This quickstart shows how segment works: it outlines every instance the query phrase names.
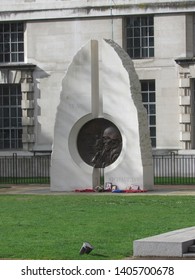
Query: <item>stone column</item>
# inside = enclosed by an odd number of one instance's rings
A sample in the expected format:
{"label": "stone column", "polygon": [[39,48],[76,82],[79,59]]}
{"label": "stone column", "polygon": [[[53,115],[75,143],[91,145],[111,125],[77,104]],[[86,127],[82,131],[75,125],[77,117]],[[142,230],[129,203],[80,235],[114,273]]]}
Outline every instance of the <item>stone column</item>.
{"label": "stone column", "polygon": [[189,73],[189,68],[182,68],[180,67],[179,89],[179,96],[180,114],[179,118],[180,126],[180,133],[181,149],[182,149],[186,150],[191,149],[191,89]]}
{"label": "stone column", "polygon": [[34,87],[33,80],[32,71],[22,71],[21,87],[22,95],[22,105],[21,103],[22,111],[22,116],[23,136],[22,134],[23,149],[29,151],[33,149],[34,141],[35,143],[34,124]]}

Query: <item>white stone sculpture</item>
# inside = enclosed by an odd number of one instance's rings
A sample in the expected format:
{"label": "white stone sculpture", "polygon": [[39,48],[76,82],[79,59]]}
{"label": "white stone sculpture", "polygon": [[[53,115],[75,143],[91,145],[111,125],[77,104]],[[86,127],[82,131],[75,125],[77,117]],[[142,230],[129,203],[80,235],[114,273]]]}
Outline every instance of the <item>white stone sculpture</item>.
{"label": "white stone sculpture", "polygon": [[[51,166],[51,191],[73,191],[79,188],[83,189],[91,187],[95,188],[100,185],[100,179],[103,169],[104,182],[110,182],[122,190],[127,188],[131,185],[137,185],[142,189],[151,189],[153,185],[153,172],[151,146],[147,121],[147,113],[142,103],[141,96],[140,84],[132,62],[129,56],[121,47],[111,40],[102,40],[104,41],[91,40],[77,52],[70,65],[63,81],[60,102],[57,110],[54,134],[54,139]],[[102,129],[108,128],[110,124],[118,130],[121,138],[121,149],[115,158],[113,162],[109,162],[108,166],[100,168],[94,167],[90,157],[94,157],[93,150],[95,149],[93,142],[96,136],[96,129],[98,130],[97,135],[100,134],[101,122],[99,126],[99,120],[105,121],[105,125]],[[84,150],[84,157],[77,147]],[[78,140],[79,134],[82,130],[82,136]],[[89,146],[89,156],[87,152]]]}

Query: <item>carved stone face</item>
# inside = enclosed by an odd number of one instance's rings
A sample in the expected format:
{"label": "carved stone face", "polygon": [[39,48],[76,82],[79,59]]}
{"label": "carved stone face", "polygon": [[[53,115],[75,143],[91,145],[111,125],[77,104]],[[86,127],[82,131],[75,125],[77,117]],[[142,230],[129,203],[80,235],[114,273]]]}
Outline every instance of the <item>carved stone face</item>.
{"label": "carved stone face", "polygon": [[109,127],[105,129],[103,135],[103,142],[105,145],[109,145],[116,140],[119,140],[120,136],[117,129],[114,127]]}
{"label": "carved stone face", "polygon": [[102,118],[98,118],[90,121],[83,126],[80,131],[78,136],[77,143],[78,150],[81,157],[86,163],[96,168],[103,168],[113,163],[119,156],[121,152],[122,146],[122,138],[119,130],[113,123],[108,120]]}

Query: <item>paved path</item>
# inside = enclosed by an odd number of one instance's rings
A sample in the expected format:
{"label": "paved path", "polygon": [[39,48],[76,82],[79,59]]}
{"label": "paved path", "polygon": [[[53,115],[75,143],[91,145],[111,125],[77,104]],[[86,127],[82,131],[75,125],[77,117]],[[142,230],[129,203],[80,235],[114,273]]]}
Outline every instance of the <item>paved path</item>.
{"label": "paved path", "polygon": [[[98,194],[103,195],[101,194],[108,195],[160,195],[195,195],[195,185],[155,185],[153,190],[151,191],[146,192],[142,193],[126,193],[122,194],[103,193],[78,193],[83,195],[89,194],[91,195]],[[51,192],[50,189],[49,185],[41,184],[43,185],[34,184],[31,184],[27,185],[8,185],[0,186],[0,195],[3,194],[29,194],[50,195],[68,195],[73,194],[77,195],[79,194],[76,192]]]}

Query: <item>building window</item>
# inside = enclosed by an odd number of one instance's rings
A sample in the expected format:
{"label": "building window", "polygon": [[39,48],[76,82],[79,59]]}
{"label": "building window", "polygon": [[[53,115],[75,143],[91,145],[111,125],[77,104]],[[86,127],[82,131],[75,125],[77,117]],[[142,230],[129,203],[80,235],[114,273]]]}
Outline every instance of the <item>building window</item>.
{"label": "building window", "polygon": [[154,57],[154,20],[153,16],[149,15],[150,16],[134,16],[126,18],[126,44],[127,52],[131,58],[137,59],[138,58],[145,58]]}
{"label": "building window", "polygon": [[150,135],[152,147],[156,147],[156,102],[155,85],[155,81],[153,80],[142,80],[141,83],[142,100],[143,104],[147,111],[148,117],[148,121],[150,133]]}
{"label": "building window", "polygon": [[1,23],[0,26],[0,63],[20,62],[24,62],[24,27],[23,23],[19,22],[13,23]]}
{"label": "building window", "polygon": [[22,119],[21,98],[22,100],[21,88],[20,84],[4,84],[0,85],[0,149],[17,149],[22,148]]}

